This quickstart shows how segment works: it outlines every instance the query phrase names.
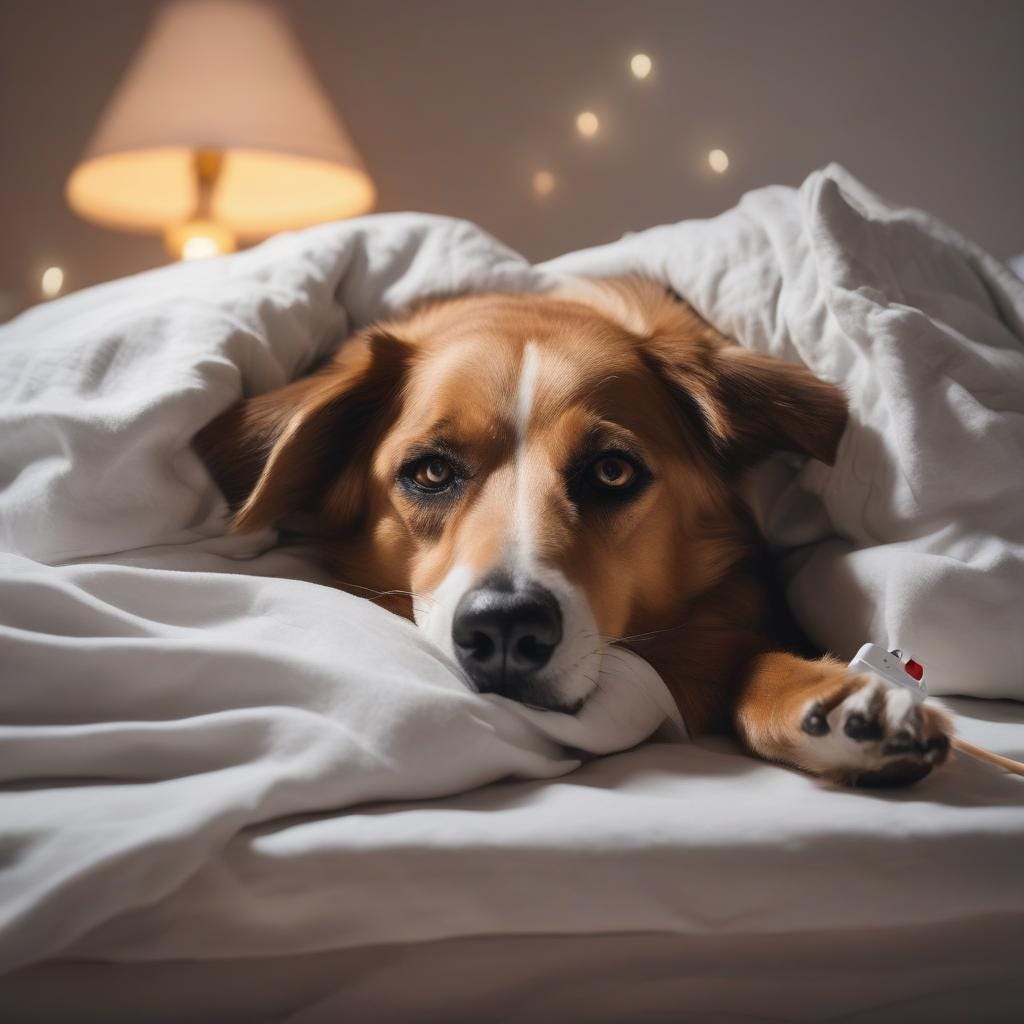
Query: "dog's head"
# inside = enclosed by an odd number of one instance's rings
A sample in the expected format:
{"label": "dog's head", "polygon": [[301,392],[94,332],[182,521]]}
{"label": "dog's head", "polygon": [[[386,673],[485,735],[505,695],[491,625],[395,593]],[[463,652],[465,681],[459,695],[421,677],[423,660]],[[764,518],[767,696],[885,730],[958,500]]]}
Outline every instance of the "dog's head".
{"label": "dog's head", "polygon": [[234,508],[233,529],[244,531],[292,522],[321,539],[341,583],[359,592],[408,596],[404,609],[438,646],[456,659],[476,687],[541,707],[574,711],[593,691],[603,648],[608,642],[670,625],[744,553],[733,485],[740,470],[772,450],[787,449],[832,462],[846,416],[841,395],[802,368],[767,359],[729,343],[686,307],[645,281],[580,282],[558,296],[483,295],[433,303],[400,320],[370,328],[348,343],[326,368],[279,391],[243,402],[205,428],[196,443]]}

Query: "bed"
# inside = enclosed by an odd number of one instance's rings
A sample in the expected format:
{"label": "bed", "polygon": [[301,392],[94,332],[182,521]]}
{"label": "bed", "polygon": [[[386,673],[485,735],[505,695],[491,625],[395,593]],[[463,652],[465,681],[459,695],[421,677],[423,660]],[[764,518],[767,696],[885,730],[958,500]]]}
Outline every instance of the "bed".
{"label": "bed", "polygon": [[542,289],[567,274],[645,273],[669,284],[740,343],[807,364],[846,387],[854,417],[834,469],[780,458],[751,477],[749,500],[787,575],[790,601],[813,640],[848,657],[865,638],[914,650],[966,739],[1013,757],[1024,757],[1024,640],[1017,625],[1024,580],[1024,415],[1024,288],[1004,267],[925,215],[889,207],[836,167],[795,189],[763,189],[717,220],[667,226],[535,268],[469,224],[400,214],[324,226],[221,261],[159,270],[30,311],[0,332],[0,673],[0,842],[0,1017],[13,1020],[718,1020],[1011,1020],[1024,992],[1015,952],[1024,936],[1023,780],[962,757],[918,786],[891,793],[840,791],[797,772],[751,760],[726,740],[687,739],[659,680],[637,659],[609,681],[609,701],[574,720],[470,692],[413,626],[329,586],[305,551],[279,548],[276,535],[227,536],[223,501],[188,444],[195,431],[238,397],[284,384],[343,342],[348,332],[425,294],[489,288]]}
{"label": "bed", "polygon": [[[247,850],[219,867],[231,877],[237,907],[225,916],[219,902],[190,901],[187,928],[194,936],[244,924],[245,942],[234,958],[198,960],[177,948],[166,961],[135,960],[138,921],[108,935],[106,948],[115,965],[73,959],[16,974],[0,985],[0,1009],[7,1020],[79,1021],[85,1007],[103,1007],[102,1020],[123,1021],[542,1020],[1017,1020],[1022,986],[1019,958],[1024,891],[1019,875],[1024,826],[1020,780],[964,758],[915,788],[895,793],[840,792],[785,769],[753,761],[725,740],[693,744],[653,743],[590,763],[557,782],[504,782],[439,801],[364,805],[347,814],[276,822],[258,830]],[[1017,757],[1024,755],[1024,723],[1013,704],[962,699],[947,702],[965,738]],[[282,951],[308,944],[312,917],[332,935],[323,950],[285,956]],[[182,922],[161,917],[158,926],[177,931]]]}

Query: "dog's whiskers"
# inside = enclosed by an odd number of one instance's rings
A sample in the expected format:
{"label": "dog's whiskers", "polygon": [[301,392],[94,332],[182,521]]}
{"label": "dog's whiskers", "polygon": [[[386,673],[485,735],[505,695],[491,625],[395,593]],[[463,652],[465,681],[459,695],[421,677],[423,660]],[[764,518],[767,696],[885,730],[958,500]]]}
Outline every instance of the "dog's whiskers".
{"label": "dog's whiskers", "polygon": [[346,589],[353,589],[362,591],[380,598],[385,598],[393,596],[403,596],[419,602],[436,603],[437,599],[430,595],[420,594],[405,590],[397,589],[381,590],[347,581],[339,581],[339,585]]}

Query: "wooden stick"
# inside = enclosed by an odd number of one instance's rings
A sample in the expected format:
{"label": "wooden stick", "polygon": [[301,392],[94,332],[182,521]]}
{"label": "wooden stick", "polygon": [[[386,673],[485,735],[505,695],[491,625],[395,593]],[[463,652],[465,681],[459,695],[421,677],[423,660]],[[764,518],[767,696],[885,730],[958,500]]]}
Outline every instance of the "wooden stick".
{"label": "wooden stick", "polygon": [[994,753],[974,745],[958,737],[952,737],[952,744],[954,748],[967,755],[1000,767],[1013,774],[1024,776],[1024,763],[1020,762],[1008,757]]}

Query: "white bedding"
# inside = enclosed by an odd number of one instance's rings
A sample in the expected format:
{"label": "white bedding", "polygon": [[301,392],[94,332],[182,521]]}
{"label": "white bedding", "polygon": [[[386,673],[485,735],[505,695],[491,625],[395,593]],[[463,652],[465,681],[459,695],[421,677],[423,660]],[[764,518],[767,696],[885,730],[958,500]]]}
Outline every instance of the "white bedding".
{"label": "white bedding", "polygon": [[[730,743],[698,740],[690,744],[654,744],[593,762],[554,782],[507,782],[440,800],[367,805],[352,812],[274,822],[234,842],[159,910],[131,915],[82,944],[82,955],[111,958],[115,965],[71,960],[0,980],[0,1020],[79,1024],[86,1006],[107,1024],[197,1024],[283,1020],[298,1024],[336,1024],[341,1020],[385,1022],[584,1022],[825,1020],[1017,1023],[1024,988],[1019,958],[1024,932],[1020,852],[1024,845],[1023,781],[962,758],[915,788],[898,792],[836,791],[792,772],[751,760]],[[950,701],[966,739],[1020,757],[1024,754],[1020,708],[1010,702]],[[174,936],[165,960],[138,954],[156,932]],[[234,949],[230,959],[197,957],[197,938],[209,947]]]}
{"label": "white bedding", "polygon": [[[634,678],[605,677],[607,698],[578,723],[469,693],[412,627],[361,601],[315,583],[309,563],[273,550],[274,536],[224,537],[222,500],[188,445],[194,432],[242,393],[267,391],[304,371],[351,330],[428,292],[549,286],[562,274],[646,273],[672,285],[720,328],[751,347],[798,359],[847,388],[854,414],[834,470],[777,459],[753,483],[752,499],[770,538],[789,550],[792,603],[817,641],[847,655],[866,638],[915,651],[937,692],[1024,697],[1019,602],[1024,593],[1024,347],[1024,286],[997,263],[923,215],[890,210],[835,167],[793,189],[762,189],[713,222],[681,222],[534,269],[472,226],[444,219],[399,214],[322,227],[213,263],[176,266],[88,291],[32,311],[0,331],[0,546],[0,761],[3,870],[0,876],[0,970],[67,954],[136,961],[274,956],[477,933],[632,930],[783,932],[888,919],[923,928],[964,915],[1020,915],[1022,891],[1009,865],[1023,829],[1019,781],[961,764],[903,795],[882,799],[830,792],[802,776],[705,748],[668,748],[642,795],[629,787],[610,802],[581,775],[502,804],[507,787],[468,794],[449,805],[340,811],[363,803],[454,794],[508,775],[548,779],[576,766],[565,745],[601,752],[633,746],[665,718],[665,689],[636,662]],[[905,873],[929,836],[951,853],[914,869],[935,900],[906,888]],[[959,856],[985,876],[951,893]],[[802,903],[784,883],[796,865],[815,893]],[[635,753],[584,769],[615,774]],[[674,861],[686,852],[691,882],[679,886]],[[1019,727],[995,741],[1020,756]],[[660,801],[659,775],[686,795]],[[494,798],[496,813],[473,813]]]}

